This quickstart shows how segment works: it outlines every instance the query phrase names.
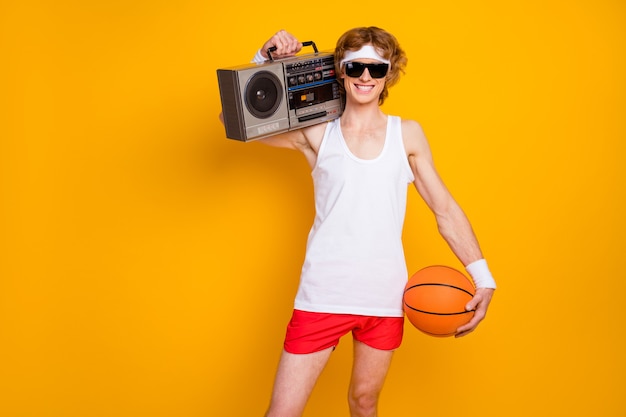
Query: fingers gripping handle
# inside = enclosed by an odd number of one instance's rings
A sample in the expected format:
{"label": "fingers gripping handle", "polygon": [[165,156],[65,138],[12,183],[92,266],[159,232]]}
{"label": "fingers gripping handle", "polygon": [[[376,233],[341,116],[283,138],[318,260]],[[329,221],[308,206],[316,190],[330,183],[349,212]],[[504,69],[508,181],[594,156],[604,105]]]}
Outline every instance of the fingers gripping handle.
{"label": "fingers gripping handle", "polygon": [[[302,43],[303,47],[308,46],[312,46],[315,53],[319,53],[315,43],[312,41],[307,41]],[[277,46],[273,46],[267,49],[267,54],[269,58],[270,62],[274,60],[271,53],[277,50]]]}

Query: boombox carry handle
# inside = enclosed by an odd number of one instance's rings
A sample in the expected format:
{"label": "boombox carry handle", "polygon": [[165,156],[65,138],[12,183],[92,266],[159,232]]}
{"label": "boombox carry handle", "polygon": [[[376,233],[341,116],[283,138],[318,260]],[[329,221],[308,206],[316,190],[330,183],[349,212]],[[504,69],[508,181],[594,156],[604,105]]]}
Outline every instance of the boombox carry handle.
{"label": "boombox carry handle", "polygon": [[[318,53],[318,50],[315,43],[312,41],[307,41],[302,43],[303,47],[308,46],[312,46],[314,50],[315,53]],[[272,52],[276,51],[277,47],[275,46],[271,46],[273,47],[268,48],[267,53],[268,56],[270,61],[273,61]]]}

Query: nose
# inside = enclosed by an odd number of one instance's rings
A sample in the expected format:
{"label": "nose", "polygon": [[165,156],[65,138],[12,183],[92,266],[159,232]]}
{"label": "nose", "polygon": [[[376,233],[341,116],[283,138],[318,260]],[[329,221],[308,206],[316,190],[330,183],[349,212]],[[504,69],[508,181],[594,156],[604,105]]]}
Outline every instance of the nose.
{"label": "nose", "polygon": [[363,72],[359,78],[360,79],[364,81],[368,81],[368,80],[372,79],[372,78],[369,72],[369,69],[366,67]]}

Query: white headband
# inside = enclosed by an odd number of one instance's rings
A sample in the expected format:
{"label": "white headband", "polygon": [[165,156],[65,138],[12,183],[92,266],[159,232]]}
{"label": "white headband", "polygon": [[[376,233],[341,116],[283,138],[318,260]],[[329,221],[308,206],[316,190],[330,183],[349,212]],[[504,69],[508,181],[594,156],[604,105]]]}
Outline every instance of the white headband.
{"label": "white headband", "polygon": [[348,50],[345,54],[343,59],[341,60],[340,65],[342,65],[347,61],[351,61],[357,59],[362,59],[366,58],[370,59],[374,59],[386,64],[390,64],[390,61],[380,56],[374,47],[370,45],[364,45],[360,49],[356,51],[352,51]]}

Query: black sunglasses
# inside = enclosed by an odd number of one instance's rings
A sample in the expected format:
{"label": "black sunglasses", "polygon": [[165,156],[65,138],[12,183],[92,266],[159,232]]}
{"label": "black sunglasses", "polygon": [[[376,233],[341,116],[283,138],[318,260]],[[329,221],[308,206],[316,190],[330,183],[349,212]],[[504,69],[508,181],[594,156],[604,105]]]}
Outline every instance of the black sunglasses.
{"label": "black sunglasses", "polygon": [[383,63],[368,63],[370,64],[349,61],[345,63],[345,74],[350,77],[357,78],[361,76],[367,67],[369,73],[372,78],[384,78],[387,74],[389,68],[389,64]]}

